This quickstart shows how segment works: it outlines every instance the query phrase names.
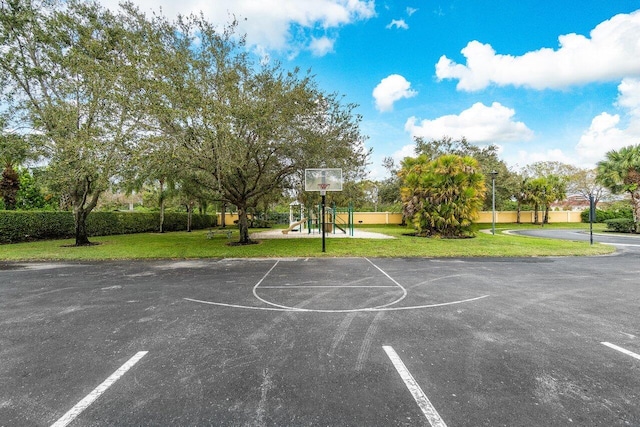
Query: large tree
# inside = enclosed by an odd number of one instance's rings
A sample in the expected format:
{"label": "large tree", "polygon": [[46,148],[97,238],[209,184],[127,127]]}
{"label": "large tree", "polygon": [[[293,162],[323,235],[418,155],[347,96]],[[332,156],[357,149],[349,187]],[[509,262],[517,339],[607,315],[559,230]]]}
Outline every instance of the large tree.
{"label": "large tree", "polygon": [[597,169],[591,169],[577,168],[572,175],[568,177],[567,188],[567,194],[572,195],[577,195],[588,201],[593,198],[595,206],[599,201],[608,196],[609,193],[606,187],[597,181]]}
{"label": "large tree", "polygon": [[630,196],[633,208],[635,227],[636,232],[640,232],[640,145],[624,147],[616,151],[614,150],[607,152],[605,160],[598,162],[597,167],[597,181],[606,187],[614,194],[622,194],[626,193]]}
{"label": "large tree", "polygon": [[399,173],[403,185],[401,191],[404,214],[413,224],[419,236],[461,237],[472,235],[471,225],[479,213],[485,193],[484,175],[480,172],[477,160],[469,156],[462,157],[454,154],[445,154],[431,161],[427,155],[423,154],[415,158],[405,158],[402,163],[402,168]]}
{"label": "large tree", "polygon": [[199,183],[218,193],[221,201],[237,206],[239,217],[239,243],[250,244],[248,214],[267,198],[293,187],[299,187],[303,169],[307,167],[343,167],[346,179],[362,175],[367,157],[359,127],[360,117],[354,113],[355,106],[343,103],[338,95],[325,93],[318,88],[312,75],[283,69],[279,64],[260,64],[252,61],[244,46],[242,38],[236,37],[234,24],[221,31],[200,17],[184,18],[178,23],[180,30],[166,36],[174,38],[167,46],[184,60],[184,72],[167,75],[161,90],[167,96],[157,99],[155,111],[159,131],[177,142],[179,158]]}
{"label": "large tree", "polygon": [[8,0],[0,8],[0,38],[3,48],[0,52],[0,71],[4,85],[4,95],[18,107],[25,126],[42,135],[45,141],[51,180],[51,188],[72,196],[76,246],[89,244],[86,223],[87,217],[97,204],[99,196],[122,172],[126,157],[132,153],[141,116],[142,94],[136,82],[138,74],[144,74],[144,62],[152,59],[143,53],[146,36],[136,28],[137,19],[129,19],[134,12],[130,7],[119,15],[114,15],[96,4],[78,1]]}

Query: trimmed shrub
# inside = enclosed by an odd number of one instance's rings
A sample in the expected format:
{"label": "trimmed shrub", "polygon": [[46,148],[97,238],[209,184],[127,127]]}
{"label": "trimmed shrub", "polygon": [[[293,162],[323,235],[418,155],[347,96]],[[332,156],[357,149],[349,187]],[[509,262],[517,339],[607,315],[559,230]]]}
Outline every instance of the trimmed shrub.
{"label": "trimmed shrub", "polygon": [[[623,218],[628,219],[633,219],[633,212],[631,207],[626,207],[622,208],[618,208],[605,210],[601,209],[596,209],[596,223],[603,223],[607,221],[607,220]],[[589,217],[590,209],[586,209],[581,212],[581,219],[583,223],[589,223]]]}
{"label": "trimmed shrub", "polygon": [[635,223],[633,219],[623,218],[616,218],[614,219],[610,219],[605,221],[608,230],[625,233],[635,233]]}
{"label": "trimmed shrub", "polygon": [[[0,211],[0,243],[13,243],[33,240],[71,238],[75,235],[75,227],[72,212],[12,211]],[[121,234],[128,234],[159,231],[159,213],[105,212],[92,212],[87,219],[87,229],[89,236],[95,236]],[[175,231],[186,230],[187,224],[187,213],[165,213],[164,231]],[[211,215],[201,215],[193,214],[192,219],[192,229],[202,229],[216,226],[216,217]]]}

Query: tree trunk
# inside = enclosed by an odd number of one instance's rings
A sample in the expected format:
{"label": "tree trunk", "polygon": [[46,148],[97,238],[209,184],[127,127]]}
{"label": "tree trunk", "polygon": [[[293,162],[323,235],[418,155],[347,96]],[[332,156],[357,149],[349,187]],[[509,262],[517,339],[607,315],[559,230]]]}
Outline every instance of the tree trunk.
{"label": "tree trunk", "polygon": [[159,232],[162,233],[164,232],[163,228],[164,220],[164,209],[165,205],[164,188],[164,180],[160,179],[159,181],[160,185],[160,215],[159,228]]}
{"label": "tree trunk", "polygon": [[248,219],[248,214],[246,208],[238,206],[238,213],[239,221],[238,219],[239,235],[240,236],[239,243],[242,244],[250,244],[249,234]]}
{"label": "tree trunk", "polygon": [[75,246],[84,246],[91,245],[88,236],[86,221],[88,216],[97,204],[101,191],[95,191],[93,188],[94,182],[88,177],[78,184],[72,192],[72,198],[75,229]]}
{"label": "tree trunk", "polygon": [[224,202],[222,203],[221,212],[221,222],[220,226],[223,228],[227,227],[226,226],[226,206],[227,206],[226,202]]}
{"label": "tree trunk", "polygon": [[88,238],[88,234],[86,224],[86,219],[89,213],[86,209],[74,207],[75,238],[75,246],[83,246],[92,245]]}
{"label": "tree trunk", "polygon": [[633,219],[635,223],[635,233],[640,233],[640,189],[636,189],[635,191],[631,192],[631,198],[633,209]]}
{"label": "tree trunk", "polygon": [[192,213],[193,209],[191,204],[187,202],[186,207],[188,216],[187,217],[187,232],[191,232],[192,217]]}
{"label": "tree trunk", "polygon": [[521,223],[521,205],[519,201],[517,204],[517,208],[516,223],[519,224]]}
{"label": "tree trunk", "polygon": [[534,224],[538,224],[539,220],[539,205],[537,204],[535,204],[534,209]]}
{"label": "tree trunk", "polygon": [[549,206],[547,205],[545,205],[544,216],[543,220],[543,224],[548,224],[549,222]]}

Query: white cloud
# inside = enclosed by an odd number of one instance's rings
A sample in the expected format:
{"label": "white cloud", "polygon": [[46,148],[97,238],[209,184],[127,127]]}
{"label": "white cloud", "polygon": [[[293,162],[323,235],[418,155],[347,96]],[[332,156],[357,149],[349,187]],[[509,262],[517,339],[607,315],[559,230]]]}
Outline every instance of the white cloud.
{"label": "white cloud", "polygon": [[628,109],[632,116],[640,118],[640,79],[624,79],[618,87],[619,93],[617,104],[620,107]]}
{"label": "white cloud", "polygon": [[314,56],[323,56],[328,53],[333,52],[333,49],[335,41],[334,39],[331,39],[325,36],[318,38],[312,38],[312,40],[309,47]]}
{"label": "white cloud", "polygon": [[576,147],[579,156],[584,162],[595,163],[603,159],[607,152],[613,150],[617,150],[623,147],[640,143],[640,117],[632,118],[628,127],[624,128],[620,127],[620,117],[618,114],[612,115],[604,112],[594,118],[589,128],[582,135]]}
{"label": "white cloud", "polygon": [[415,144],[409,144],[411,145],[406,145],[402,147],[398,150],[393,153],[391,157],[394,159],[395,164],[399,166],[401,161],[406,157],[415,157],[416,155],[415,148]]}
{"label": "white cloud", "polygon": [[[311,1],[289,0],[236,0],[232,1],[214,0],[183,0],[179,2],[171,0],[133,0],[134,4],[138,5],[143,12],[157,11],[161,8],[164,15],[172,19],[179,14],[186,15],[203,13],[206,19],[217,25],[225,25],[233,15],[238,19],[239,33],[246,33],[248,45],[264,50],[296,51],[309,48],[314,41],[313,36],[314,31],[336,30],[340,27],[361,20],[365,20],[375,16],[375,0],[317,0]],[[113,9],[117,9],[119,0],[99,0],[101,4]]]}
{"label": "white cloud", "polygon": [[381,80],[381,82],[373,89],[373,96],[375,100],[376,109],[382,112],[393,111],[393,104],[397,101],[403,98],[410,98],[416,95],[416,91],[410,89],[411,85],[403,76],[397,74],[393,74]]}
{"label": "white cloud", "polygon": [[544,48],[518,56],[497,54],[490,45],[471,40],[461,52],[466,59],[466,65],[458,64],[443,55],[436,65],[436,74],[439,79],[458,79],[458,90],[473,91],[484,89],[492,83],[501,86],[509,85],[530,87],[535,89],[558,88],[598,81],[618,80],[627,77],[640,76],[640,10],[629,14],[619,14],[596,26],[590,33],[590,38],[576,34],[563,35],[559,37],[559,49]]}
{"label": "white cloud", "polygon": [[[584,162],[595,163],[603,159],[607,151],[617,150],[623,147],[640,143],[640,79],[624,79],[618,87],[619,93],[616,105],[623,109],[622,114],[611,114],[604,112],[594,118],[589,128],[581,136],[576,148],[579,158]],[[627,123],[622,123],[625,118]]]}
{"label": "white cloud", "polygon": [[419,10],[420,9],[409,7],[407,7],[406,10],[407,15],[410,16],[411,16]]}
{"label": "white cloud", "polygon": [[418,125],[416,117],[409,118],[405,125],[405,130],[410,133],[412,137],[422,137],[428,139],[438,139],[447,136],[457,139],[464,137],[470,142],[477,143],[492,143],[510,141],[527,140],[533,138],[533,132],[522,122],[513,121],[515,111],[502,105],[495,101],[490,107],[480,103],[476,103],[471,107],[457,115],[447,115],[432,120],[424,119]]}
{"label": "white cloud", "polygon": [[391,29],[395,27],[395,28],[400,29],[405,29],[405,30],[409,29],[409,27],[407,23],[402,19],[397,20],[393,19],[392,19],[391,23],[389,23],[386,27],[386,29]]}

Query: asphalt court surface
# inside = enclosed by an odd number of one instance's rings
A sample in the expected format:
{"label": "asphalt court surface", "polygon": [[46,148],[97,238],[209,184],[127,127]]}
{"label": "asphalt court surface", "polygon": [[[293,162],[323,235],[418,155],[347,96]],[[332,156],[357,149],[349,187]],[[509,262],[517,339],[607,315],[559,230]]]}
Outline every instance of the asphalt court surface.
{"label": "asphalt court surface", "polygon": [[446,426],[640,426],[640,265],[636,252],[624,251],[612,256],[573,258],[487,259],[341,258],[163,261],[0,264],[0,426],[189,425],[260,426]]}

